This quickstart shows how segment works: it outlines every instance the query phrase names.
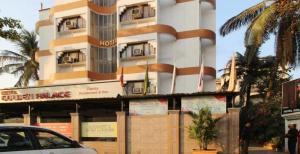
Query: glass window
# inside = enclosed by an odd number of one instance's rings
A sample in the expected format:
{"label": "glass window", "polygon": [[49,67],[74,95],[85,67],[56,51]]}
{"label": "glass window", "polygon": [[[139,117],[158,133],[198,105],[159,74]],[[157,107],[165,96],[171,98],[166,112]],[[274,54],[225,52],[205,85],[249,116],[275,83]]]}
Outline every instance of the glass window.
{"label": "glass window", "polygon": [[37,131],[35,132],[34,133],[35,137],[36,137],[39,144],[42,149],[55,149],[70,148],[74,148],[72,141],[57,135],[56,134],[45,131]]}
{"label": "glass window", "polygon": [[93,72],[106,73],[112,73],[116,72],[117,68],[117,54],[116,47],[106,48],[101,48],[93,47],[92,45],[91,55],[94,55],[92,56],[91,57],[91,67]]}
{"label": "glass window", "polygon": [[33,147],[32,143],[29,138],[24,131],[16,130],[1,130],[0,133],[0,152],[15,151],[33,150]]}

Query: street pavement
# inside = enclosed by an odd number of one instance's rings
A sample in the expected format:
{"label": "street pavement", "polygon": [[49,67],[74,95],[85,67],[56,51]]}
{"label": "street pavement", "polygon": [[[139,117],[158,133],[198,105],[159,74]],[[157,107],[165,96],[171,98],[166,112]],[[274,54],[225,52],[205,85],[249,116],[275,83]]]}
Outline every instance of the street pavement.
{"label": "street pavement", "polygon": [[281,152],[277,152],[263,148],[264,147],[249,147],[249,154],[289,154],[287,153]]}

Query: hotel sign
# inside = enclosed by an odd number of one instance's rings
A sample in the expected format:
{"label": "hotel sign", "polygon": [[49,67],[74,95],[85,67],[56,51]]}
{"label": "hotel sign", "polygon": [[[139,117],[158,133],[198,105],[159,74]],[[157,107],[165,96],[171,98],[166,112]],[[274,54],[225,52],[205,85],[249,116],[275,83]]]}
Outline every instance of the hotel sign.
{"label": "hotel sign", "polygon": [[100,46],[103,47],[108,47],[115,46],[117,41],[116,40],[115,38],[114,40],[104,41],[100,41]]}
{"label": "hotel sign", "polygon": [[122,89],[120,86],[119,82],[98,82],[94,83],[81,84],[69,85],[62,85],[47,87],[35,87],[20,89],[8,89],[0,90],[0,103],[5,103],[26,102],[37,102],[59,100],[71,100],[78,99],[101,98],[110,98],[115,97],[119,94],[122,94]]}

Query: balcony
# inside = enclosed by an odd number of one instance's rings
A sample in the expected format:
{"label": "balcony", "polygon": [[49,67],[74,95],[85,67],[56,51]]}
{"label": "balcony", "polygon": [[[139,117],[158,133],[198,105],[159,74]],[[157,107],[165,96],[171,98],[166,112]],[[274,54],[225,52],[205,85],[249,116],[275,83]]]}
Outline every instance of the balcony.
{"label": "balcony", "polygon": [[138,24],[147,23],[155,21],[155,18],[156,10],[148,4],[140,4],[142,5],[138,5],[125,8],[123,12],[120,15],[120,25],[123,26],[130,25],[134,24],[134,25]]}
{"label": "balcony", "polygon": [[57,32],[60,34],[65,34],[72,33],[81,32],[85,31],[86,27],[86,23],[83,17],[79,16],[73,16],[75,17],[71,17],[58,19]]}
{"label": "balcony", "polygon": [[74,50],[76,51],[67,51],[59,52],[58,55],[57,61],[58,71],[56,72],[67,72],[80,71],[85,70],[86,64],[86,56],[83,52],[79,50]]}
{"label": "balcony", "polygon": [[[127,95],[143,95],[144,93],[144,81],[128,81],[125,86],[125,90]],[[156,94],[156,86],[150,82],[150,85],[147,91],[147,94]]]}
{"label": "balcony", "polygon": [[154,46],[147,42],[141,42],[137,43],[133,43],[129,44],[126,46],[124,48],[120,53],[120,60],[123,61],[140,60],[148,59],[151,58],[155,58],[156,52],[156,48]]}

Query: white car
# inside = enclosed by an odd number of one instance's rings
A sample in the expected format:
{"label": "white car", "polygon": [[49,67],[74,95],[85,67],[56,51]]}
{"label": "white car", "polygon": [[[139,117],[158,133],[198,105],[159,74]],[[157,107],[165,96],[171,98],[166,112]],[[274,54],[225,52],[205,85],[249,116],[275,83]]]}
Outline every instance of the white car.
{"label": "white car", "polygon": [[94,149],[87,148],[81,145],[77,142],[70,139],[60,134],[50,130],[42,128],[37,127],[23,126],[14,126],[0,125],[0,153],[3,154],[98,154]]}

